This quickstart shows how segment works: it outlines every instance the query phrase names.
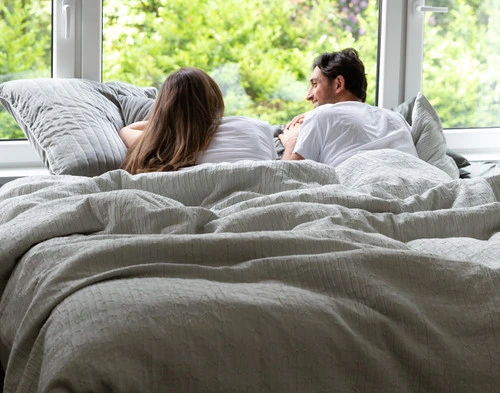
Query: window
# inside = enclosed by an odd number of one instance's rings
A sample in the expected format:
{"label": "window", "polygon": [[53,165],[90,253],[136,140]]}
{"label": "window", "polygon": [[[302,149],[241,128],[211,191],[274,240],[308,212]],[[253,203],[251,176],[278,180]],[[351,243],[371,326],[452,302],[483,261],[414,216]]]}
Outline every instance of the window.
{"label": "window", "polygon": [[[285,122],[297,113],[311,108],[305,99],[311,60],[321,52],[351,46],[359,50],[368,74],[368,102],[390,108],[414,96],[421,90],[436,108],[443,122],[449,147],[471,159],[500,158],[500,92],[499,78],[500,4],[497,0],[426,0],[356,0],[284,0],[271,2],[263,0],[131,0],[126,2],[115,0],[2,0],[0,8],[0,81],[18,78],[41,77],[79,77],[104,81],[121,80],[140,85],[160,85],[169,72],[184,65],[193,65],[207,70],[220,84],[225,94],[227,113],[255,116],[273,123]],[[24,137],[7,113],[0,107],[0,139],[10,139],[0,143],[0,167],[19,167],[39,160],[27,141],[11,140]],[[416,11],[416,7],[448,7],[448,13]],[[69,41],[65,37],[69,19]],[[70,13],[64,13],[64,5],[69,6]],[[51,37],[51,18],[55,31]]]}
{"label": "window", "polygon": [[[424,29],[422,79],[422,91],[426,94],[440,116],[443,124],[446,129],[448,145],[472,159],[500,159],[500,116],[500,75],[498,66],[500,59],[498,48],[500,41],[500,3],[495,0],[472,1],[468,0],[433,0],[432,4],[436,7],[446,7],[448,12],[424,13]],[[443,89],[449,93],[447,97],[440,94]]]}
{"label": "window", "polygon": [[413,97],[421,90],[436,109],[443,123],[448,147],[472,160],[500,159],[500,106],[498,63],[498,43],[500,39],[500,4],[494,0],[481,1],[473,0],[423,0],[407,1],[381,1],[382,20],[386,22],[381,24],[380,67],[378,102],[381,106],[390,107]]}
{"label": "window", "polygon": [[[46,77],[51,77],[51,0],[29,2],[18,0],[2,0],[0,7],[0,53],[0,83],[8,80],[25,78]],[[3,107],[0,106],[0,139],[11,139],[24,138],[24,134]]]}
{"label": "window", "polygon": [[[500,127],[500,119],[498,115],[500,108],[500,54],[498,50],[500,42],[500,2],[493,0],[474,1],[456,0],[433,0],[432,5],[448,12],[425,12],[424,17],[424,31],[422,77],[422,90],[429,98],[439,114],[445,128]],[[441,92],[444,88],[448,93],[445,97]]]}

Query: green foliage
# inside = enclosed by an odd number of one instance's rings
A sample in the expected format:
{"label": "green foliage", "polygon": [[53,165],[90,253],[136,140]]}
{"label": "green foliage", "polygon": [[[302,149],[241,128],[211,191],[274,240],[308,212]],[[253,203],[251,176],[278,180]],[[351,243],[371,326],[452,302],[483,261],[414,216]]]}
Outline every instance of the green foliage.
{"label": "green foliage", "polygon": [[[3,0],[0,4],[0,83],[8,80],[25,78],[50,77],[51,32],[50,25],[50,1],[28,2],[20,0]],[[0,139],[24,138],[24,134],[4,108],[0,107]]]}
{"label": "green foliage", "polygon": [[223,2],[212,0],[166,0],[162,1],[131,1],[127,6],[128,11],[123,12],[124,5],[109,1],[105,5],[105,15],[113,15],[104,21],[104,80],[124,80],[135,84],[159,86],[168,74],[183,66],[194,66],[204,69],[216,79],[223,91],[226,104],[226,115],[241,114],[258,117],[273,123],[285,123],[297,114],[312,108],[305,100],[312,60],[322,52],[336,50],[362,42],[362,55],[367,67],[370,84],[369,98],[374,103],[377,38],[377,1],[371,1],[362,9],[365,16],[358,15],[360,29],[370,34],[357,34],[357,40],[351,32],[339,27],[345,15],[328,0],[293,0],[280,2],[265,0],[227,0]]}
{"label": "green foliage", "polygon": [[498,126],[499,120],[498,115],[500,108],[500,85],[499,72],[500,56],[498,49],[500,42],[500,8],[496,0],[473,2],[469,0],[449,0],[449,13],[441,15],[438,21],[432,14],[427,16],[424,41],[426,45],[423,68],[423,92],[435,108],[440,117],[445,128],[489,127]]}
{"label": "green foliage", "polygon": [[50,15],[28,2],[20,0],[7,0],[0,3],[0,34],[1,38],[0,43],[0,81],[22,77],[26,75],[50,75],[51,32],[50,27]]}
{"label": "green foliage", "polygon": [[0,106],[0,139],[8,139],[23,138],[25,137],[23,133],[20,129],[15,121],[10,115],[4,108]]}

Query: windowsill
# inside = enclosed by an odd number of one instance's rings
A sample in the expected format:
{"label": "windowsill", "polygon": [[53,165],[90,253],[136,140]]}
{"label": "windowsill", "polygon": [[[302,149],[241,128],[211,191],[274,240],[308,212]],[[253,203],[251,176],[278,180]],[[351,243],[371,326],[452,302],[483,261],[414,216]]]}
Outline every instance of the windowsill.
{"label": "windowsill", "polygon": [[456,153],[463,155],[470,161],[496,161],[500,160],[500,128],[479,128],[477,129],[448,129],[444,130],[447,147]]}
{"label": "windowsill", "polygon": [[0,168],[0,186],[6,183],[11,181],[22,177],[42,175],[49,175],[50,173],[47,168],[40,166],[34,166],[32,167],[22,167],[14,168],[16,167],[8,168]]}
{"label": "windowsill", "polygon": [[483,149],[483,151],[473,152],[469,150],[462,151],[461,149],[450,149],[454,151],[453,152],[457,153],[466,157],[469,162],[496,162],[500,161],[500,152],[496,151],[485,152]]}
{"label": "windowsill", "polygon": [[[489,129],[461,129],[445,130],[445,136],[448,148],[455,152],[464,156],[471,162],[490,161],[500,161],[500,129],[496,128]],[[28,176],[41,175],[50,175],[48,170],[41,161],[38,155],[27,140],[17,140],[15,141],[2,141],[0,144],[0,156],[2,159],[0,163],[0,186],[15,179]]]}
{"label": "windowsill", "polygon": [[50,174],[48,170],[43,164],[38,155],[27,140],[13,140],[11,141],[2,141],[0,144],[0,157],[2,157],[2,161],[0,163],[0,185],[2,185],[17,178],[35,175],[46,175]]}

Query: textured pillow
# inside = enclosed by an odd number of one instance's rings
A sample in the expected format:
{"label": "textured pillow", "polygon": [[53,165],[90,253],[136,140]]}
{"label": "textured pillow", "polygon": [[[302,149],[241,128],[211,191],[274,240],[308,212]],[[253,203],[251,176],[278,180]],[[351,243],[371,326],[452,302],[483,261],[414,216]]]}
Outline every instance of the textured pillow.
{"label": "textured pillow", "polygon": [[119,105],[122,113],[123,119],[126,125],[139,121],[146,120],[154,104],[154,99],[144,97],[128,96],[119,95],[118,98]]}
{"label": "textured pillow", "polygon": [[406,101],[391,109],[392,110],[401,114],[410,125],[412,125],[412,116],[414,105],[417,97],[413,97],[413,98]]}
{"label": "textured pillow", "polygon": [[432,106],[422,93],[418,92],[412,113],[412,136],[419,158],[433,165],[442,170],[454,179],[459,178],[459,171],[457,166],[452,158],[446,155],[447,146],[440,119]]}
{"label": "textured pillow", "polygon": [[[413,108],[416,100],[416,96],[412,98],[391,109],[396,112],[402,114],[406,121],[412,126],[412,116]],[[460,169],[470,165],[469,161],[463,156],[447,148],[445,153],[454,160],[458,168]],[[463,177],[462,174],[467,175],[466,171],[460,170],[460,177]]]}
{"label": "textured pillow", "polygon": [[119,129],[125,125],[119,104],[118,98],[122,96],[130,96],[146,98],[156,96],[156,89],[152,87],[142,88],[120,82],[103,83],[80,79],[59,79],[45,78],[8,81],[0,85],[0,102],[14,118],[49,170],[53,174],[96,176],[119,167],[126,153],[126,148],[118,134]]}

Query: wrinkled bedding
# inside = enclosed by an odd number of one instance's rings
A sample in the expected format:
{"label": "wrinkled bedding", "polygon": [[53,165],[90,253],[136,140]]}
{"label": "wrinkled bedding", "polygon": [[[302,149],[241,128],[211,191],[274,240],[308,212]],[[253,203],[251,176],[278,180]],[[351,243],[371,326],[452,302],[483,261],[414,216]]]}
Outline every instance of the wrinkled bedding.
{"label": "wrinkled bedding", "polygon": [[500,378],[500,176],[452,180],[446,173],[412,156],[388,150],[357,154],[335,169],[312,162],[249,162],[202,165],[174,173],[154,173],[132,176],[118,169],[93,178],[73,176],[42,176],[19,179],[0,188],[0,333],[6,392],[316,392],[499,392]]}

